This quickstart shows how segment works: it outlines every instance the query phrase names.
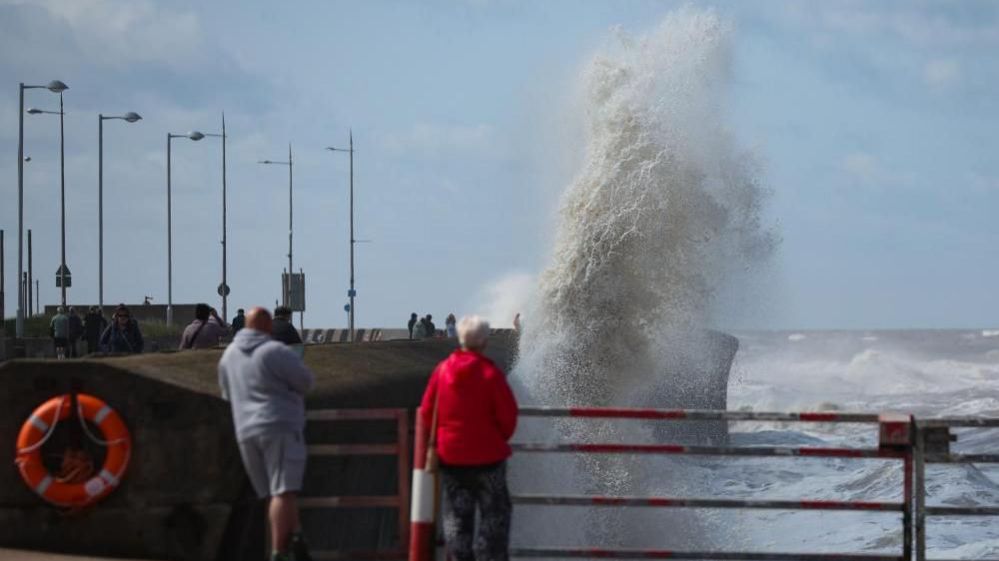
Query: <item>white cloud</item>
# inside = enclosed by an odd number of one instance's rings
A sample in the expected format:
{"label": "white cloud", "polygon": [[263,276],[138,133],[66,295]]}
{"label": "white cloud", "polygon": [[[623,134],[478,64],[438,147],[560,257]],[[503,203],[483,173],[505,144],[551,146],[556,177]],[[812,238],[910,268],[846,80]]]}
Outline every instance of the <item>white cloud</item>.
{"label": "white cloud", "polygon": [[488,320],[493,327],[512,327],[514,316],[519,313],[523,313],[536,286],[536,280],[534,276],[526,272],[516,271],[507,274],[489,283],[477,292],[469,309]]}
{"label": "white cloud", "polygon": [[960,64],[956,60],[950,59],[933,59],[926,62],[923,69],[923,78],[926,84],[932,88],[938,90],[945,89],[955,85],[960,81],[962,73]]}
{"label": "white cloud", "polygon": [[381,144],[388,150],[397,154],[415,155],[421,157],[431,157],[452,156],[456,154],[474,154],[487,155],[495,150],[494,128],[488,124],[465,125],[451,125],[419,123],[407,130],[388,133],[381,138]]}
{"label": "white cloud", "polygon": [[[41,8],[50,21],[40,23],[40,28],[50,28],[52,22],[64,24],[70,33],[68,47],[86,60],[111,66],[133,63],[159,62],[175,65],[187,64],[197,55],[203,42],[204,33],[197,16],[191,12],[176,11],[150,0],[0,0],[0,4],[25,8],[25,17],[31,17]],[[45,43],[32,41],[37,48]],[[60,48],[56,42],[52,48]]]}

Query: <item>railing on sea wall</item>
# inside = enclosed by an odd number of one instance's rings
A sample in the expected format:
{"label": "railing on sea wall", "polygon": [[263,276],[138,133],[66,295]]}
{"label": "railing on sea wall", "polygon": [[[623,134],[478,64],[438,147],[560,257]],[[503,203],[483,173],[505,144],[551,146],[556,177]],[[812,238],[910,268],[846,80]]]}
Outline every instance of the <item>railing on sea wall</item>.
{"label": "railing on sea wall", "polygon": [[330,456],[396,456],[397,462],[398,494],[390,496],[304,496],[298,500],[302,509],[356,508],[391,508],[397,510],[399,545],[394,549],[380,549],[341,551],[327,550],[312,551],[312,557],[317,560],[353,559],[385,560],[406,558],[406,551],[409,541],[409,459],[410,447],[409,441],[410,427],[409,411],[405,409],[324,409],[307,411],[308,422],[345,421],[396,421],[396,441],[391,443],[329,444],[308,445],[309,457]]}
{"label": "railing on sea wall", "polygon": [[602,408],[530,408],[520,409],[521,417],[557,417],[677,421],[770,421],[813,423],[877,423],[879,428],[879,444],[877,448],[793,447],[779,446],[693,446],[669,444],[569,443],[517,443],[513,445],[515,453],[647,454],[671,455],[762,457],[863,458],[902,462],[903,476],[902,502],[876,502],[820,500],[769,500],[666,497],[626,497],[546,495],[518,495],[513,498],[514,504],[596,506],[636,506],[662,508],[759,509],[898,512],[902,517],[903,550],[891,556],[855,553],[768,552],[752,551],[687,551],[644,549],[521,547],[510,550],[511,557],[531,558],[700,559],[760,561],[828,561],[837,560],[860,561],[909,561],[912,555],[913,474],[912,421],[909,416],[826,412],[810,413],[768,413],[724,411]]}
{"label": "railing on sea wall", "polygon": [[[948,444],[955,439],[950,430],[961,427],[999,427],[999,419],[969,418],[917,419],[908,415],[826,412],[785,413],[767,412],[607,408],[561,408],[527,407],[520,410],[521,417],[601,419],[624,419],[654,421],[786,422],[795,423],[865,423],[878,425],[878,444],[877,448],[757,446],[692,446],[673,444],[657,444],[516,442],[512,445],[515,453],[535,453],[694,455],[699,456],[871,459],[900,462],[903,471],[901,501],[847,501],[804,499],[794,500],[765,500],[718,498],[609,496],[540,494],[513,495],[513,503],[521,505],[550,505],[596,507],[693,508],[756,510],[843,511],[893,512],[901,515],[902,549],[894,554],[735,551],[686,551],[643,549],[617,549],[594,547],[517,547],[510,550],[511,557],[528,558],[703,559],[742,561],[913,561],[926,561],[926,516],[993,516],[999,514],[999,506],[954,507],[950,506],[926,506],[926,486],[925,465],[929,463],[999,463],[999,454],[951,454]],[[431,544],[424,539],[411,542],[410,561],[429,561],[434,556]],[[426,438],[418,422],[414,465],[421,470]],[[433,485],[423,481],[420,487],[433,489]],[[414,487],[414,513],[418,501]]]}

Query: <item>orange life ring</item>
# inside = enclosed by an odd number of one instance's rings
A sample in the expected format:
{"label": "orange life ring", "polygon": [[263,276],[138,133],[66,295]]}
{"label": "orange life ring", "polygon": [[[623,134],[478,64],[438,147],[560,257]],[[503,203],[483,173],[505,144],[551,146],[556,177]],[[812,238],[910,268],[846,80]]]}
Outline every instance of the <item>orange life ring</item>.
{"label": "orange life ring", "polygon": [[17,441],[17,466],[26,485],[48,502],[57,506],[77,508],[87,506],[104,498],[118,486],[128,466],[131,450],[131,440],[129,432],[121,417],[101,399],[85,394],[77,394],[77,419],[85,419],[100,429],[103,441],[86,431],[89,437],[107,448],[104,464],[97,474],[82,483],[68,483],[57,480],[42,463],[41,449],[57,423],[69,417],[72,399],[69,393],[51,398],[33,411],[21,428]]}

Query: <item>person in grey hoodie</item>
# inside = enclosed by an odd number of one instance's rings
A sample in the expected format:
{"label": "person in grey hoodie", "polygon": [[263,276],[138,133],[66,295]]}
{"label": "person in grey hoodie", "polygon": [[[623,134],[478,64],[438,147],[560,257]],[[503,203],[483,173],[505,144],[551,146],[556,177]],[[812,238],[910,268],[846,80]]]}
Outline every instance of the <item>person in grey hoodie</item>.
{"label": "person in grey hoodie", "polygon": [[[284,344],[273,340],[271,334],[273,320],[267,310],[257,307],[247,312],[245,328],[239,331],[224,353],[218,365],[219,381],[223,398],[230,402],[237,440],[245,468],[259,498],[269,498],[269,519],[273,560],[300,559],[304,543],[299,532],[299,519],[296,498],[302,486],[307,454],[303,433],[305,425],[305,394],[313,385],[313,375],[296,353]],[[294,549],[297,554],[293,557],[290,552]]]}

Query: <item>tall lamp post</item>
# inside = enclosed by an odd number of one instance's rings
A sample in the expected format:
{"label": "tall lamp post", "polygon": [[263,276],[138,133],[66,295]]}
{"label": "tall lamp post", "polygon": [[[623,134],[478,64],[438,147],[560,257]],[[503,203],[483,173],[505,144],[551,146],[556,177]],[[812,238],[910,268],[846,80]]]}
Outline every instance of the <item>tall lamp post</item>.
{"label": "tall lamp post", "polygon": [[172,295],[172,199],[171,176],[171,143],[173,138],[186,138],[193,141],[199,141],[206,137],[219,137],[223,139],[223,160],[222,164],[223,176],[223,194],[225,190],[225,143],[224,120],[223,123],[223,132],[219,134],[194,131],[180,134],[176,133],[167,133],[167,236],[168,284],[167,319],[167,324],[172,326],[173,320]]}
{"label": "tall lamp post", "polygon": [[69,271],[66,262],[66,228],[65,197],[64,118],[63,92],[59,90],[59,111],[49,111],[32,108],[27,111],[30,114],[55,114],[59,115],[60,121],[60,190],[61,228],[61,261],[59,270],[57,276],[61,290],[61,303],[64,307],[67,302],[66,294],[67,284],[67,276],[69,276]]}
{"label": "tall lamp post", "polygon": [[[288,239],[289,243],[288,258],[288,286],[285,288],[283,296],[283,304],[286,306],[290,305],[290,282],[293,271],[293,162],[291,144],[289,144],[288,151],[288,161],[261,160],[257,162],[260,164],[271,165],[284,165],[288,166],[289,212],[289,234]],[[302,321],[300,316],[300,322]]]}
{"label": "tall lamp post", "polygon": [[355,281],[354,266],[354,255],[355,245],[357,241],[354,236],[353,169],[353,157],[354,151],[352,137],[352,130],[349,131],[349,148],[345,149],[334,147],[327,147],[326,149],[333,152],[349,152],[349,172],[350,176],[349,191],[349,209],[350,214],[349,225],[349,238],[350,272],[348,296],[349,300],[348,320],[350,337],[350,341],[354,343],[355,337],[355,300],[356,294],[354,282]]}
{"label": "tall lamp post", "polygon": [[47,89],[52,92],[60,94],[69,88],[66,84],[58,80],[54,80],[46,85],[27,85],[19,82],[19,120],[18,143],[18,280],[19,290],[15,328],[15,336],[20,339],[24,337],[24,319],[25,315],[24,304],[24,288],[20,281],[23,274],[23,198],[23,167],[24,159],[23,144],[24,136],[23,132],[24,100],[24,89]]}
{"label": "tall lamp post", "polygon": [[227,300],[229,292],[229,288],[227,284],[227,212],[226,145],[227,136],[224,116],[224,112],[222,115],[222,129],[220,134],[212,133],[203,133],[202,137],[212,137],[221,138],[222,150],[222,219],[223,227],[221,244],[222,246],[222,281],[218,288],[218,292],[223,300],[223,319],[228,322],[227,309]]}
{"label": "tall lamp post", "polygon": [[199,141],[205,137],[203,133],[196,131],[181,134],[171,133],[167,133],[167,238],[168,283],[167,315],[166,319],[168,325],[172,325],[173,321],[172,296],[172,199],[171,176],[171,147],[172,139],[177,138],[187,138],[193,141]]}
{"label": "tall lamp post", "polygon": [[222,248],[222,281],[219,287],[219,292],[222,298],[223,319],[227,322],[230,320],[227,314],[227,301],[230,289],[227,283],[227,192],[226,169],[226,139],[227,141],[225,120],[223,111],[222,116],[222,130],[221,134],[222,142],[222,238],[221,242]]}
{"label": "tall lamp post", "polygon": [[141,120],[141,116],[134,112],[128,112],[120,116],[106,116],[99,113],[99,150],[98,171],[99,175],[98,190],[99,259],[99,293],[98,304],[103,312],[103,203],[103,125],[105,120],[121,120],[131,123]]}

